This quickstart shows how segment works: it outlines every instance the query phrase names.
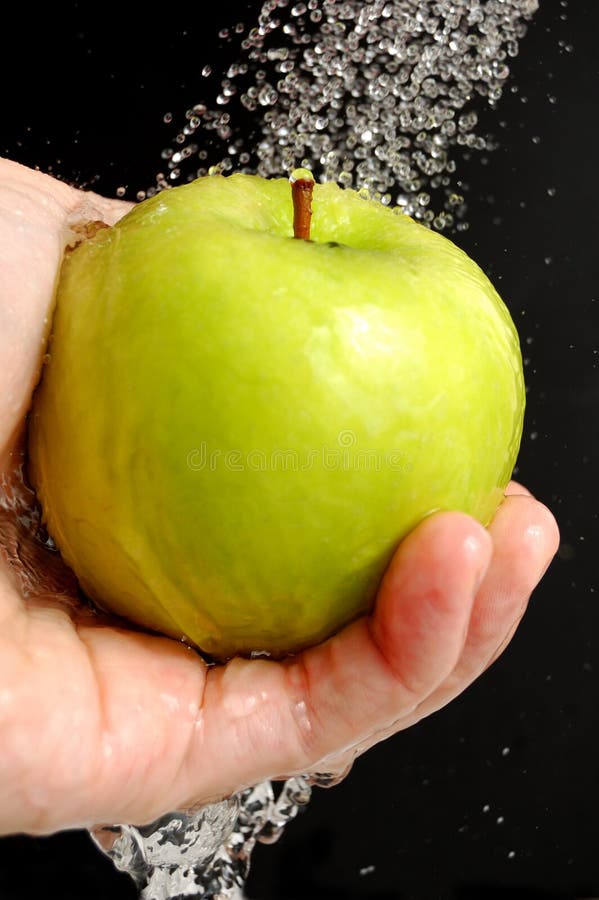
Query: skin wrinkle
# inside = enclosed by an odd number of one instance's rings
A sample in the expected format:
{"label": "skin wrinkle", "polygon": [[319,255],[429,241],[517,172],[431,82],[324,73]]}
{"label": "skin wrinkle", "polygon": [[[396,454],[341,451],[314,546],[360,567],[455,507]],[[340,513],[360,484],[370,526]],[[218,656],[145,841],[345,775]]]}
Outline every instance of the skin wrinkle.
{"label": "skin wrinkle", "polygon": [[[323,751],[317,746],[312,749],[313,740],[327,731],[322,725],[315,728],[313,724],[309,744],[304,743],[305,762],[301,762],[292,769],[296,772],[306,771],[311,772],[333,769],[336,773],[345,769],[348,765],[348,756],[355,758],[355,749],[364,743],[364,737],[354,740],[332,753]],[[376,664],[382,671],[387,671],[396,684],[401,685],[401,692],[414,696],[389,665],[389,661],[382,649],[372,636],[372,620],[368,617],[367,624],[370,634],[370,648],[374,653],[377,660]],[[335,637],[322,648],[316,648],[315,653],[333,653],[337,642]],[[336,669],[333,662],[325,663],[321,661],[316,670],[316,678],[322,669]],[[302,669],[306,672],[305,681],[308,686],[311,679],[306,661],[301,660]],[[308,703],[307,707],[312,711],[312,722],[315,715],[315,707],[313,703]],[[344,724],[351,726],[351,720],[352,710],[348,709],[349,721]],[[309,686],[305,690],[306,698],[311,696]],[[378,675],[377,681],[386,676]],[[300,736],[305,737],[303,732]],[[414,708],[413,704],[410,709]]]}
{"label": "skin wrinkle", "polygon": [[422,693],[422,686],[417,685],[413,686],[407,682],[401,673],[401,669],[406,668],[405,661],[401,659],[401,654],[397,654],[400,656],[400,663],[395,659],[389,658],[385,648],[393,643],[386,634],[386,627],[379,622],[375,621],[369,624],[369,629],[374,645],[377,649],[384,665],[390,673],[391,677],[395,683],[401,686],[403,692],[404,692],[415,701],[408,709],[415,709],[417,704],[416,698],[420,697]]}
{"label": "skin wrinkle", "polygon": [[[488,568],[491,554],[490,537],[481,529],[477,538],[470,534],[463,540],[460,549],[466,565],[476,563],[476,569],[472,574],[471,587],[465,591],[470,600],[466,616],[465,603],[461,598],[464,588],[462,584],[450,585],[434,582],[426,587],[426,594],[420,601],[416,611],[416,619],[410,620],[410,627],[416,625],[420,637],[427,636],[438,627],[444,627],[457,616],[463,618],[461,640],[453,649],[456,663],[463,649],[472,613],[475,593]],[[385,619],[376,616],[369,620],[369,628],[376,645],[380,648],[393,676],[416,698],[421,696],[423,686],[406,683],[404,669],[410,670],[410,665],[403,659],[401,650],[406,644],[385,631]],[[401,578],[398,582],[395,575],[397,563],[393,563],[383,581],[382,593],[391,590],[399,594],[414,592],[414,585]],[[388,660],[386,648],[395,646],[400,650],[396,657]],[[449,605],[443,598],[448,588],[453,595]],[[438,674],[438,684],[447,676],[448,671]],[[404,552],[410,554],[411,546],[408,539]],[[431,693],[435,686],[429,684],[426,689]],[[389,624],[393,624],[393,619],[389,618]]]}
{"label": "skin wrinkle", "polygon": [[[200,680],[200,705],[194,700],[187,704],[181,702],[176,716],[168,715],[169,724],[166,730],[167,736],[175,730],[177,734],[178,762],[173,761],[170,774],[171,790],[174,795],[178,784],[184,785],[184,789],[178,788],[182,796],[188,796],[185,789],[187,782],[193,779],[195,773],[190,764],[190,751],[195,742],[195,754],[198,755],[198,734],[203,740],[203,731],[197,728],[200,715],[204,713],[203,706],[208,673],[203,662],[198,661],[198,665],[194,666],[193,681]],[[188,658],[177,657],[184,665],[181,670],[188,671]],[[178,645],[177,649],[179,653],[189,654],[194,652]],[[180,690],[176,693],[182,693],[188,685],[185,678],[186,684],[180,685]],[[179,677],[175,685],[179,685]],[[160,753],[159,758],[164,755]],[[196,658],[194,653],[194,663]]]}
{"label": "skin wrinkle", "polygon": [[[188,737],[179,767],[181,771],[186,773],[185,782],[189,781],[193,782],[194,775],[205,751],[210,757],[210,744],[213,739],[213,734],[216,729],[213,714],[214,710],[219,708],[219,698],[223,692],[222,681],[225,670],[222,666],[216,665],[205,668],[198,705],[198,711]],[[181,808],[189,808],[198,805],[194,797],[187,797]],[[223,798],[217,791],[211,803]],[[191,778],[186,774],[191,772]]]}
{"label": "skin wrinkle", "polygon": [[[315,743],[316,736],[322,732],[322,724],[312,697],[310,672],[307,667],[307,657],[304,655],[291,661],[287,668],[287,682],[289,686],[289,700],[291,717],[298,740],[299,754],[298,765],[294,768],[301,768],[304,762],[308,769],[317,762],[318,756],[316,752]],[[301,706],[301,714],[298,716],[298,710]]]}
{"label": "skin wrinkle", "polygon": [[[372,708],[371,682],[374,682],[378,692],[378,685],[381,679],[381,662],[377,649],[367,637],[367,619],[353,623],[346,629],[344,642],[336,635],[322,646],[314,648],[308,653],[306,662],[310,680],[313,687],[312,696],[317,697],[319,683],[326,683],[327,677],[335,692],[352,696],[352,702],[338,706],[330,702],[329,697],[313,701],[313,710],[320,704],[322,711],[319,715],[320,727],[314,731],[314,740],[316,755],[316,765],[320,767],[323,759],[331,754],[323,745],[322,739],[327,733],[327,728],[332,726],[339,736],[358,727],[363,730],[364,724],[355,724],[355,709]],[[356,680],[353,667],[348,667],[344,660],[349,649],[350,657],[363,659],[367,677]],[[343,753],[348,742],[345,737],[340,749]]]}
{"label": "skin wrinkle", "polygon": [[204,663],[200,663],[201,668],[197,670],[202,673],[199,688],[199,695],[195,711],[189,718],[189,732],[186,740],[182,741],[180,760],[173,773],[173,785],[176,785],[181,779],[186,785],[188,781],[193,781],[193,775],[197,760],[201,758],[201,749],[205,741],[205,708],[208,685],[212,669],[206,667]]}
{"label": "skin wrinkle", "polygon": [[[396,732],[399,726],[408,719],[412,724],[419,720],[414,715],[423,702],[416,699],[420,695],[410,689],[396,673],[389,661],[385,652],[374,635],[370,617],[368,623],[372,644],[378,653],[382,667],[387,669],[393,681],[401,686],[402,693],[412,697],[414,701],[402,710],[402,714],[386,724],[371,732],[367,739],[361,738],[350,743],[339,751],[322,757],[315,765],[321,769],[332,770],[336,773],[341,773],[347,766],[348,772],[355,760],[362,752],[376,743]],[[315,771],[311,766],[310,771]]]}
{"label": "skin wrinkle", "polygon": [[[248,735],[249,743],[254,744],[261,733],[265,738],[266,750],[273,758],[280,755],[303,756],[303,750],[298,754],[297,739],[297,721],[294,714],[294,706],[289,704],[285,689],[285,678],[277,664],[271,661],[261,661],[267,687],[261,703],[257,706],[255,716],[249,715],[243,723]],[[246,663],[246,673],[252,663]]]}
{"label": "skin wrinkle", "polygon": [[[302,695],[302,687],[298,693],[296,659],[282,670],[273,661],[261,660],[250,663],[246,660],[233,660],[224,668],[217,668],[208,673],[213,676],[213,689],[218,695],[209,697],[212,709],[227,706],[227,746],[232,749],[233,759],[241,761],[248,745],[255,746],[260,735],[269,735],[263,751],[265,760],[271,758],[274,754],[286,758],[285,770],[303,771],[317,759],[310,742],[305,742],[306,732],[297,729],[299,724],[294,711]],[[263,701],[257,705],[249,716],[234,703],[223,704],[222,699],[231,688],[235,692],[239,691],[240,684],[247,685],[246,673],[249,666],[255,667],[257,662],[264,675],[264,683],[268,685]],[[262,777],[275,777],[273,768]],[[295,682],[291,690],[293,700],[290,696],[289,682]],[[210,736],[213,741],[213,727],[209,727]]]}
{"label": "skin wrinkle", "polygon": [[[364,734],[360,734],[333,753],[324,751],[320,748],[315,761],[313,754],[308,770],[312,772],[325,769],[328,771],[332,768],[336,772],[345,768],[348,764],[347,756],[355,757],[355,748],[364,742]],[[371,616],[364,622],[364,627],[368,629],[370,639],[367,644],[371,655],[369,667],[374,664],[377,670],[376,683],[385,682],[388,677],[397,685],[401,686],[402,704],[406,702],[404,690],[407,696],[412,696],[408,689],[390,668],[385,653],[371,635]],[[316,648],[315,652],[325,654],[325,648],[330,647],[331,653],[338,643],[335,637],[321,649]],[[335,668],[334,663],[325,664],[321,661],[316,672],[316,679],[322,669],[331,668],[334,672]],[[349,716],[349,723],[344,720],[344,726],[351,725],[353,712],[351,707],[344,707]],[[367,687],[365,702],[369,703],[370,697]],[[361,626],[357,623],[351,627],[354,631]],[[326,728],[321,727],[320,733],[326,733]],[[341,718],[341,710],[336,714]],[[314,732],[318,735],[318,731]]]}

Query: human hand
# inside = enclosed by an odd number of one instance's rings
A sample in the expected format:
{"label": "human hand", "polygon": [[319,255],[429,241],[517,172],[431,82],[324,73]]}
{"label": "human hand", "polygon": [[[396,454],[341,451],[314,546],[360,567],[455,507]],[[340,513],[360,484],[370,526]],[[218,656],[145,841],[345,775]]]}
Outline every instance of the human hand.
{"label": "human hand", "polygon": [[[447,704],[484,671],[510,641],[533,590],[555,553],[559,532],[550,511],[514,483],[488,530],[462,513],[440,513],[426,519],[400,545],[381,585],[375,610],[321,645],[282,662],[236,659],[224,666],[206,666],[195,652],[172,640],[127,628],[112,618],[89,613],[78,598],[76,585],[55,558],[26,535],[12,511],[0,509],[0,536],[5,552],[0,571],[0,832],[44,833],[105,822],[146,823],[169,811],[211,801],[266,779],[306,772],[343,773],[358,753]],[[84,193],[31,170],[0,159],[0,473],[9,508],[18,484],[13,474],[21,463],[19,437],[38,373],[58,269],[69,225],[99,218],[113,224],[129,206]]]}

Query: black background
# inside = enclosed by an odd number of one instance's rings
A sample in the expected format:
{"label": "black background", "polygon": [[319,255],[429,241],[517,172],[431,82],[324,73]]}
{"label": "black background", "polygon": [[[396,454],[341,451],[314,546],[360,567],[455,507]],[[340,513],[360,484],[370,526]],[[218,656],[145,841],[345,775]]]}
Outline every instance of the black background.
{"label": "black background", "polygon": [[[527,362],[528,410],[518,475],[558,515],[563,544],[512,644],[501,659],[459,699],[435,716],[383,743],[359,760],[345,782],[330,791],[321,791],[275,847],[258,847],[246,893],[254,900],[391,900],[494,900],[498,898],[599,898],[599,709],[599,590],[596,574],[599,534],[596,509],[599,390],[599,194],[597,173],[599,5],[596,0],[544,0],[513,65],[510,85],[496,112],[484,114],[484,123],[499,136],[500,148],[487,158],[459,162],[459,175],[468,185],[470,231],[453,236],[495,280],[518,325]],[[255,15],[258,3],[219,2],[217,15],[198,0],[150,12],[146,5],[61,3],[40,13],[17,8],[2,13],[0,153],[110,196],[123,184],[129,197],[152,184],[174,130],[162,121],[167,110],[179,117],[200,98],[200,70],[207,61],[219,67],[218,28]],[[0,898],[134,898],[132,887],[93,846],[85,833],[72,832],[41,839],[14,836],[0,841]]]}

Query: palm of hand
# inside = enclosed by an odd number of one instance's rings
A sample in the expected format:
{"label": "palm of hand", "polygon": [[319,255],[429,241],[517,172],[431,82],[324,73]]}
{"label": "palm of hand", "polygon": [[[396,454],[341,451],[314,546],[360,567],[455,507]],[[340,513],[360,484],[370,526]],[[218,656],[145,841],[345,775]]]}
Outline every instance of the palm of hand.
{"label": "palm of hand", "polygon": [[[359,752],[446,704],[482,672],[507,644],[533,590],[555,551],[558,531],[550,512],[518,486],[513,486],[488,531],[459,512],[433,515],[402,543],[385,577],[374,614],[355,623],[329,641],[283,663],[235,659],[226,666],[208,668],[194,652],[171,640],[134,631],[104,617],[87,614],[79,601],[74,580],[22,537],[9,513],[0,518],[5,559],[0,558],[0,729],[3,752],[0,762],[0,831],[44,832],[102,822],[148,822],[167,811],[220,797],[267,778],[309,771],[343,772]],[[11,473],[20,462],[18,440],[39,368],[55,282],[69,222],[99,219],[114,223],[127,208],[125,204],[82,193],[48,177],[0,159],[0,359],[0,471],[7,492]]]}

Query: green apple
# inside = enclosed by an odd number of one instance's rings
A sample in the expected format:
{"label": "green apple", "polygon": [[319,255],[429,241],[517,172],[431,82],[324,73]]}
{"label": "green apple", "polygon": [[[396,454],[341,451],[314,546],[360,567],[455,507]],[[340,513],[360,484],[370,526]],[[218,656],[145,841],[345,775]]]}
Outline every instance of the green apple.
{"label": "green apple", "polygon": [[289,181],[240,174],[208,177],[152,197],[65,256],[47,361],[30,416],[30,469],[48,530],[87,594],[100,605],[143,626],[190,642],[217,658],[256,651],[280,655],[319,641],[370,608],[383,572],[400,540],[434,510],[461,510],[488,524],[501,501],[519,449],[525,403],[519,338],[506,307],[481,269],[451,241],[378,203],[330,183],[314,186],[311,241],[294,239],[292,196]]}

